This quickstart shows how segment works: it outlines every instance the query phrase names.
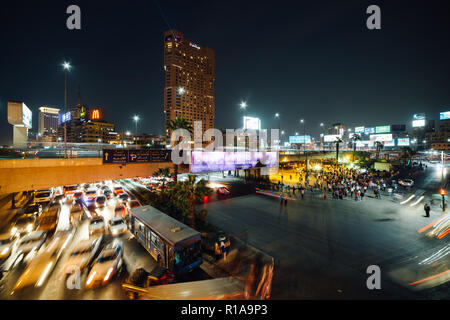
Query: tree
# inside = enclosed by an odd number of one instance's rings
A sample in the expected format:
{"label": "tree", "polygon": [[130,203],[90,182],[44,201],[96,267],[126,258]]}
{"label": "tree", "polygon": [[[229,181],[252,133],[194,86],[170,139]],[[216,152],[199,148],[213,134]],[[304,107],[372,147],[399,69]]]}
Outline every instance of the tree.
{"label": "tree", "polygon": [[[188,121],[188,120],[183,117],[176,117],[176,119],[174,120],[170,120],[168,124],[168,129],[172,132],[178,129],[183,129],[187,130],[191,133],[193,132],[193,128],[191,124]],[[178,170],[178,164],[174,164],[174,178],[175,182],[177,182]],[[172,148],[177,144],[180,142],[176,141]]]}
{"label": "tree", "polygon": [[165,185],[165,184],[167,181],[167,179],[171,177],[170,169],[168,168],[159,168],[158,170],[153,173],[153,177],[156,177],[163,178],[161,179],[163,183],[162,188],[164,191]]}
{"label": "tree", "polygon": [[340,143],[344,142],[343,141],[340,137],[336,137],[336,140],[334,142],[336,145],[336,166],[338,166],[339,160],[338,161],[339,153],[339,149]]}
{"label": "tree", "polygon": [[361,140],[361,136],[358,134],[354,133],[352,137],[353,143],[353,162],[355,162],[355,156],[357,141]]}
{"label": "tree", "polygon": [[376,160],[380,159],[379,158],[379,155],[382,148],[383,150],[384,145],[379,141],[376,141]]}
{"label": "tree", "polygon": [[183,213],[183,214],[188,220],[192,228],[195,228],[195,206],[196,202],[201,201],[205,196],[209,196],[213,191],[206,185],[207,181],[203,179],[197,182],[196,181],[196,175],[188,175],[188,179],[185,181],[176,184],[173,190],[173,199],[175,203]]}

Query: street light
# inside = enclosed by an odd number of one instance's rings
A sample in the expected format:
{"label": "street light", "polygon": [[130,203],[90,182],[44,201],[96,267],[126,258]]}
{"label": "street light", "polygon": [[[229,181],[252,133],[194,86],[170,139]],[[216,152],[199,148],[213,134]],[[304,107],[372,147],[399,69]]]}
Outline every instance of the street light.
{"label": "street light", "polygon": [[248,105],[247,104],[245,101],[241,101],[240,105],[240,109],[243,110],[244,110],[244,121],[243,128],[245,131],[245,120],[246,114],[245,112]]}
{"label": "street light", "polygon": [[135,135],[137,135],[137,123],[140,119],[138,115],[135,115],[133,118],[133,119],[135,122]]}
{"label": "street light", "polygon": [[306,127],[304,119],[300,119],[300,123],[304,124],[303,125],[304,132],[303,139],[304,152],[305,156],[306,165],[306,169],[305,182],[308,177],[308,157],[306,147]]}
{"label": "street light", "polygon": [[[68,72],[70,71],[71,67],[70,63],[68,62],[64,62],[63,64],[63,68],[65,72],[65,115],[67,112],[67,104],[68,86]],[[67,121],[65,121],[64,124],[64,159],[67,159]]]}
{"label": "street light", "polygon": [[185,93],[185,91],[184,87],[180,87],[177,89],[177,93],[180,95],[181,95]]}

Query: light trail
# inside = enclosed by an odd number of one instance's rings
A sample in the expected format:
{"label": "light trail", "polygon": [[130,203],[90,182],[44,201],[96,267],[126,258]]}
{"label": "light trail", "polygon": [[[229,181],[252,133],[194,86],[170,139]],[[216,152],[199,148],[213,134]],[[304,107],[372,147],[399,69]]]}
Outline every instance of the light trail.
{"label": "light trail", "polygon": [[410,207],[414,206],[419,203],[423,200],[424,196],[421,196],[418,200],[410,205]]}
{"label": "light trail", "polygon": [[448,217],[448,215],[446,215],[424,227],[418,230],[418,233],[421,233],[433,226],[434,226],[440,222]]}
{"label": "light trail", "polygon": [[439,277],[450,272],[450,269],[449,269],[445,271],[429,277],[413,282],[408,285],[412,286],[428,281]]}
{"label": "light trail", "polygon": [[411,200],[411,199],[415,197],[415,195],[411,195],[409,198],[399,204],[405,204]]}

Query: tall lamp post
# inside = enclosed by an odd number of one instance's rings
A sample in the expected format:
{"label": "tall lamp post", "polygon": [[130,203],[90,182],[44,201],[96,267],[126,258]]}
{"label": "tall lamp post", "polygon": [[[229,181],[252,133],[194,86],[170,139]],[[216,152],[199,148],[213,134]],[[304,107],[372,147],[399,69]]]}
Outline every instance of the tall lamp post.
{"label": "tall lamp post", "polygon": [[244,119],[243,128],[244,130],[246,125],[245,122],[246,112],[245,112],[248,105],[247,104],[245,101],[242,101],[240,104],[240,109],[244,111]]}
{"label": "tall lamp post", "polygon": [[[67,105],[68,87],[68,73],[70,70],[71,66],[69,62],[65,62],[64,61],[63,66],[65,73],[65,115],[67,112]],[[65,121],[64,124],[64,159],[67,159],[67,121]]]}
{"label": "tall lamp post", "polygon": [[[275,118],[278,119],[278,123],[279,135],[280,135],[281,130],[280,119],[280,115],[279,113],[275,113]],[[279,136],[279,142],[278,140],[279,143],[281,147],[281,136]]]}
{"label": "tall lamp post", "polygon": [[306,174],[305,179],[307,179],[308,175],[308,156],[306,148],[306,127],[304,119],[301,119],[300,122],[301,123],[303,124],[304,133],[303,138],[304,142],[303,140],[304,151],[306,163]]}
{"label": "tall lamp post", "polygon": [[140,119],[141,118],[137,115],[136,114],[133,118],[133,119],[135,123],[135,135],[137,135],[137,124]]}

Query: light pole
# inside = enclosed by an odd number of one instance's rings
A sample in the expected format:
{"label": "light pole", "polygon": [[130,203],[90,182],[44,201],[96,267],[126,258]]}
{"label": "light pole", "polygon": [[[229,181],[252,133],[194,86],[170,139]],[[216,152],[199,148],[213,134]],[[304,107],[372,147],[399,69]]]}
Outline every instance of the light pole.
{"label": "light pole", "polygon": [[302,119],[301,118],[300,123],[303,123],[303,127],[304,131],[303,140],[304,151],[306,163],[306,172],[305,179],[307,179],[308,175],[308,156],[306,148],[306,127],[304,119]]}
{"label": "light pole", "polygon": [[135,123],[135,135],[137,135],[137,123],[140,119],[138,115],[135,115],[133,118],[133,119]]}
{"label": "light pole", "polygon": [[[63,67],[65,71],[65,115],[67,112],[67,105],[68,87],[68,73],[71,67],[71,66],[69,62],[64,62],[63,65]],[[65,121],[64,124],[64,159],[67,159],[67,121]]]}
{"label": "light pole", "polygon": [[[279,131],[278,131],[280,135],[281,130],[280,119],[280,115],[279,113],[275,113],[275,118],[278,119],[278,127]],[[280,146],[281,144],[281,138],[280,136],[279,140]]]}
{"label": "light pole", "polygon": [[248,105],[247,104],[245,101],[242,101],[240,104],[240,109],[243,110],[244,110],[244,119],[243,128],[244,130],[246,125],[245,122],[246,113],[245,112]]}
{"label": "light pole", "polygon": [[323,130],[324,124],[322,121],[320,124],[320,130],[322,135],[321,139],[321,143],[323,149],[324,148],[323,135]]}

